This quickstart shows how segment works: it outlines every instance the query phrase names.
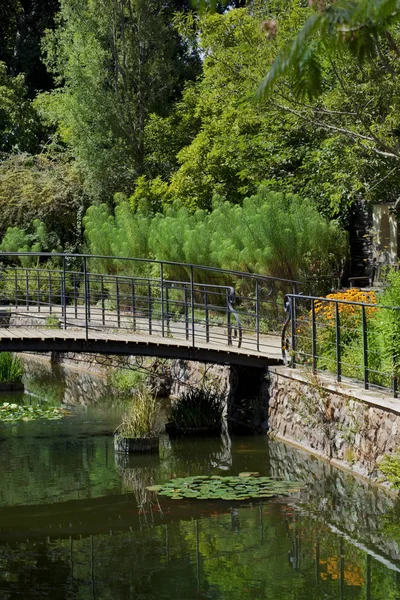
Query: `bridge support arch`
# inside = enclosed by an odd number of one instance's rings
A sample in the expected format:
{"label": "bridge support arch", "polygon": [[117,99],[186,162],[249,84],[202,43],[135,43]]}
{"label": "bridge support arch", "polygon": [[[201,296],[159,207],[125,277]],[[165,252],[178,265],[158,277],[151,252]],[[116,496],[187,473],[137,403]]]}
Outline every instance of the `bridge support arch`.
{"label": "bridge support arch", "polygon": [[250,431],[261,432],[267,430],[268,418],[269,390],[269,382],[268,369],[265,367],[258,367],[235,365],[231,365],[229,379],[230,391],[227,409],[227,416],[230,429],[232,433],[247,433]]}

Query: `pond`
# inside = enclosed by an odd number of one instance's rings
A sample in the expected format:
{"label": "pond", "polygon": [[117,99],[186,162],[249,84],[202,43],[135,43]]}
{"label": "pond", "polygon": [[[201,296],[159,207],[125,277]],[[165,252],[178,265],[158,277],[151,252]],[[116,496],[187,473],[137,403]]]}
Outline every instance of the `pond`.
{"label": "pond", "polygon": [[[112,434],[124,406],[107,399],[103,382],[88,388],[86,406],[80,400],[73,404],[77,375],[32,368],[26,386],[36,395],[19,397],[20,402],[45,402],[54,405],[67,401],[72,414],[60,421],[43,421],[0,424],[0,600],[39,598],[78,600],[174,599],[285,600],[349,599],[391,600],[400,599],[400,506],[395,497],[298,450],[260,436],[173,442],[163,435],[159,457],[148,456],[127,458],[114,455]],[[158,500],[146,491],[146,486],[180,476],[203,474],[235,474],[248,470],[281,478],[304,481],[305,487],[296,497],[241,504],[220,501]]]}

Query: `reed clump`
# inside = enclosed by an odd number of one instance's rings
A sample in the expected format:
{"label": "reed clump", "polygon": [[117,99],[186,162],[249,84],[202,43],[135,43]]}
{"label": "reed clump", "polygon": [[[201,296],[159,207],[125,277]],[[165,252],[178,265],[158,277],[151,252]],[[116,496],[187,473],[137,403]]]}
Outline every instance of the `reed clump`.
{"label": "reed clump", "polygon": [[0,352],[0,383],[5,384],[17,383],[21,383],[24,371],[23,370],[22,361],[16,356],[10,352]]}
{"label": "reed clump", "polygon": [[169,412],[169,420],[174,426],[183,430],[194,429],[216,429],[221,428],[225,402],[225,396],[218,392],[200,388],[198,389],[193,389],[186,391],[171,408]]}
{"label": "reed clump", "polygon": [[120,424],[115,431],[115,435],[122,438],[148,438],[156,436],[160,431],[159,419],[160,413],[160,404],[156,397],[152,394],[148,388],[142,386],[136,392],[132,402],[124,413]]}

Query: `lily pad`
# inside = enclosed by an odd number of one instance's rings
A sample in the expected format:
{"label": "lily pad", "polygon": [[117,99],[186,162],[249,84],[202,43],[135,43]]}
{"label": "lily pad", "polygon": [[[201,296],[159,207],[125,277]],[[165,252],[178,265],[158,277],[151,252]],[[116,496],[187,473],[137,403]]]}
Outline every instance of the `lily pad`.
{"label": "lily pad", "polygon": [[209,476],[200,476],[174,479],[162,485],[150,486],[147,489],[155,492],[162,496],[168,497],[172,499],[184,499],[214,500],[216,499],[234,501],[234,500],[241,501],[252,499],[270,498],[276,496],[288,496],[301,490],[301,483],[291,481],[275,480],[270,477],[263,477],[259,476],[254,472],[242,474],[236,477]]}

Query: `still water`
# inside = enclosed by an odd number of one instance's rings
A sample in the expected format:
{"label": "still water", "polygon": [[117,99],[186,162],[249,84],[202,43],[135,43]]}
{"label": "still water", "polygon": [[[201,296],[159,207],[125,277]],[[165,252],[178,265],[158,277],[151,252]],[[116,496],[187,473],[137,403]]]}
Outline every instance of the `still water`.
{"label": "still water", "polygon": [[[53,404],[68,401],[72,415],[61,421],[0,425],[0,599],[103,600],[247,599],[294,600],[341,599],[400,600],[400,505],[395,498],[306,454],[261,436],[178,442],[162,437],[159,457],[119,457],[114,454],[112,436],[123,407],[103,398],[87,387],[87,406],[74,401],[74,384],[61,373],[33,370],[27,384],[36,395]],[[305,482],[305,489],[296,498],[239,505],[225,502],[157,500],[146,492],[146,486],[178,476],[198,474],[236,474],[248,470]],[[18,401],[41,402],[36,396],[23,396]]]}

